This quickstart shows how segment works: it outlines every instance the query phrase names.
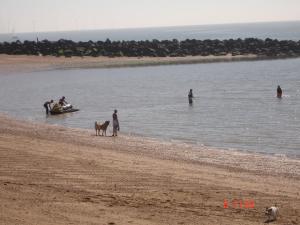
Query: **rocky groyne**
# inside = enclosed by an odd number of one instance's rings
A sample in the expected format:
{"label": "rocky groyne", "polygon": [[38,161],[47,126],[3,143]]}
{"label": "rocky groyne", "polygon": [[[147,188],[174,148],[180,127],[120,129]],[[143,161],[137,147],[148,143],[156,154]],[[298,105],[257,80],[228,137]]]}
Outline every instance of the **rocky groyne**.
{"label": "rocky groyne", "polygon": [[60,56],[70,57],[75,56],[91,56],[96,57],[100,56],[115,57],[120,57],[124,56],[131,57],[174,57],[197,56],[206,56],[210,55],[219,56],[231,54],[232,55],[247,55],[252,54],[263,57],[296,57],[300,56],[300,41],[269,39],[246,38],[248,39],[209,40],[200,40],[190,39],[179,41],[175,39],[171,40],[133,41],[109,41],[111,40],[92,42],[94,41],[82,42],[77,42],[62,39],[57,41],[50,41],[46,40],[38,41],[24,41],[6,42],[0,43],[0,54],[19,55],[27,55]]}

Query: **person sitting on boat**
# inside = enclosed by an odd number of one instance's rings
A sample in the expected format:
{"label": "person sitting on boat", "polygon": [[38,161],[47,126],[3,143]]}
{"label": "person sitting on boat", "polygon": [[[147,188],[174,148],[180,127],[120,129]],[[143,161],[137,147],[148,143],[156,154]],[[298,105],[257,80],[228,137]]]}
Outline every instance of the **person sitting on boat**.
{"label": "person sitting on boat", "polygon": [[193,96],[194,98],[193,93],[191,88],[188,95],[188,97],[189,103],[192,104],[193,102]]}
{"label": "person sitting on boat", "polygon": [[51,101],[46,101],[44,104],[44,106],[46,110],[46,115],[48,115],[50,110],[51,110],[51,105],[53,102],[53,100],[49,100]]}
{"label": "person sitting on boat", "polygon": [[65,97],[63,95],[62,98],[59,100],[59,104],[62,108],[64,110],[72,109],[72,105],[65,101]]}
{"label": "person sitting on boat", "polygon": [[64,106],[68,104],[65,100],[65,96],[62,96],[61,100],[60,98],[59,100],[59,104],[62,106]]}
{"label": "person sitting on boat", "polygon": [[281,98],[282,96],[282,90],[280,86],[278,84],[277,91],[277,98]]}

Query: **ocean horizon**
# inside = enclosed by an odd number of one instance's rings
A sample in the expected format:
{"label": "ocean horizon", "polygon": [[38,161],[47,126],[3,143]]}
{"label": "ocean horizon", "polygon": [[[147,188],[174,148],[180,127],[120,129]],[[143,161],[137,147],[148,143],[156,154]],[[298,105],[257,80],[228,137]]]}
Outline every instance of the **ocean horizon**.
{"label": "ocean horizon", "polygon": [[206,25],[171,26],[167,27],[128,28],[112,29],[87,30],[65,31],[35,32],[23,33],[13,32],[0,34],[0,42],[12,42],[18,40],[23,41],[27,40],[31,41],[42,40],[46,39],[50,41],[56,41],[60,39],[66,39],[76,41],[104,41],[107,39],[114,41],[126,41],[133,40],[137,41],[142,40],[151,40],[155,39],[160,40],[166,40],[179,39],[177,40],[194,39],[202,40],[209,39],[221,39],[219,40],[230,39],[258,38],[262,39],[269,38],[283,40],[300,40],[300,21],[284,21],[282,22],[269,22],[247,23],[218,24]]}

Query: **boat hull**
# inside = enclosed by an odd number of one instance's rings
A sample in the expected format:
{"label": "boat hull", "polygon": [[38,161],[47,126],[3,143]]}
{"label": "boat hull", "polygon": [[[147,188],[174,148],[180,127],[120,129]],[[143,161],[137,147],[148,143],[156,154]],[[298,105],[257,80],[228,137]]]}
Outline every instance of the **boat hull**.
{"label": "boat hull", "polygon": [[72,109],[68,109],[61,111],[57,112],[53,111],[50,111],[50,114],[53,115],[57,115],[62,114],[75,112],[80,110],[79,109],[75,109],[71,108]]}

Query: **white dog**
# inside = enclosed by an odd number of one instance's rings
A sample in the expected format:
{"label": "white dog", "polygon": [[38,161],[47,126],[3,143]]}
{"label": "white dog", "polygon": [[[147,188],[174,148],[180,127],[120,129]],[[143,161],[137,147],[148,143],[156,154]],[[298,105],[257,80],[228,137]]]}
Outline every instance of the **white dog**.
{"label": "white dog", "polygon": [[273,207],[266,207],[266,212],[264,213],[268,216],[268,220],[267,220],[268,222],[275,221],[277,219],[279,212],[279,208],[275,206],[271,206]]}

